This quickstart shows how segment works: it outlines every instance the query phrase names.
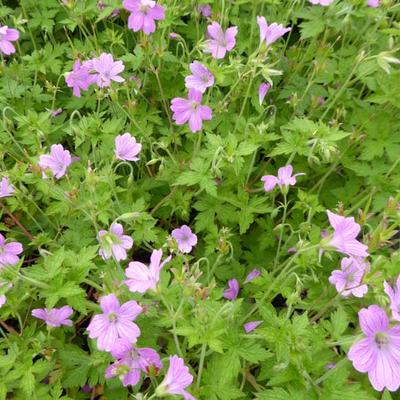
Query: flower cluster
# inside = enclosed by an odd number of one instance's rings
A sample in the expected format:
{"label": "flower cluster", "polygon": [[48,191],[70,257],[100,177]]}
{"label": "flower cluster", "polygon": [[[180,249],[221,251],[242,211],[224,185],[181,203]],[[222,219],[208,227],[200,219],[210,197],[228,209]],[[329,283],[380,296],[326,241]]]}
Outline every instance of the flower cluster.
{"label": "flower cluster", "polygon": [[74,96],[79,97],[81,96],[81,90],[87,91],[91,84],[96,84],[100,88],[105,88],[110,86],[113,81],[120,83],[126,80],[119,75],[125,68],[125,67],[122,61],[114,61],[112,54],[107,53],[103,53],[98,57],[82,62],[80,60],[76,60],[73,66],[73,70],[67,74],[65,79],[68,87],[72,88]]}

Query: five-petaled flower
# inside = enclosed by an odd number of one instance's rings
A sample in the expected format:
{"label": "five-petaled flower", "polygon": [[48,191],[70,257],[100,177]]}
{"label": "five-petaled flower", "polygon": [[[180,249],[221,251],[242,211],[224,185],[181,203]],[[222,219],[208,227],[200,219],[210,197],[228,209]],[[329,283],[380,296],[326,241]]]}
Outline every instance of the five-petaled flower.
{"label": "five-petaled flower", "polygon": [[125,275],[129,278],[124,282],[128,287],[130,291],[135,292],[143,293],[149,290],[155,290],[160,278],[160,270],[171,260],[171,256],[169,256],[163,261],[161,261],[162,255],[162,250],[160,249],[158,250],[153,250],[150,261],[150,265],[148,267],[144,264],[140,262],[136,261],[130,262],[128,267],[125,271]]}
{"label": "five-petaled flower", "polygon": [[18,30],[12,28],[8,28],[8,26],[0,26],[0,52],[6,55],[9,55],[16,52],[14,45],[11,42],[18,40],[20,35]]}
{"label": "five-petaled flower", "polygon": [[103,312],[102,314],[95,315],[87,328],[90,338],[97,339],[97,347],[101,350],[111,351],[119,338],[128,340],[131,343],[136,343],[137,339],[140,335],[140,328],[133,322],[143,309],[136,301],[132,300],[120,305],[119,301],[115,294],[110,294],[101,298],[100,302],[100,306]]}
{"label": "five-petaled flower", "polygon": [[115,343],[111,351],[112,356],[117,360],[107,368],[105,374],[106,378],[109,379],[117,376],[121,379],[123,386],[136,385],[139,381],[142,372],[146,374],[148,373],[150,367],[155,367],[157,369],[162,369],[162,364],[159,355],[153,348],[141,348],[135,347],[128,339],[118,339]]}
{"label": "five-petaled flower", "polygon": [[351,257],[344,257],[341,262],[341,270],[334,270],[329,278],[329,282],[335,286],[337,291],[344,297],[347,297],[351,295],[361,298],[368,292],[368,286],[363,281],[365,273],[368,272],[369,268],[368,264],[362,259],[358,259]]}
{"label": "five-petaled flower", "polygon": [[7,177],[3,177],[1,180],[0,185],[0,198],[8,197],[14,194],[15,192],[13,185],[11,185]]}
{"label": "five-petaled flower", "polygon": [[111,85],[111,81],[119,82],[123,82],[126,80],[119,75],[125,68],[122,61],[114,61],[112,54],[106,53],[102,53],[98,58],[94,58],[89,65],[94,72],[94,78],[97,85],[101,88],[108,87]]}
{"label": "five-petaled flower", "polygon": [[266,41],[264,42],[268,45],[271,45],[281,37],[291,30],[291,28],[285,28],[282,24],[272,23],[269,26],[264,16],[257,16],[257,24],[259,25],[260,33],[260,42]]}
{"label": "five-petaled flower", "polygon": [[15,265],[20,261],[18,256],[23,250],[22,244],[18,242],[10,242],[6,243],[6,238],[0,233],[0,269],[8,265]]}
{"label": "five-petaled flower", "polygon": [[336,250],[349,256],[358,257],[368,257],[368,247],[360,242],[356,239],[361,230],[360,225],[356,223],[353,217],[346,217],[335,214],[328,210],[327,213],[329,221],[334,230],[333,236],[328,245],[334,247]]}
{"label": "five-petaled flower", "polygon": [[173,230],[171,234],[171,235],[176,241],[177,242],[179,251],[183,253],[190,253],[192,249],[197,243],[197,237],[191,230],[187,225],[182,225],[181,227]]}
{"label": "five-petaled flower", "polygon": [[274,186],[278,185],[282,191],[282,189],[286,190],[292,185],[296,185],[296,176],[306,175],[303,173],[299,173],[292,175],[293,171],[293,167],[291,165],[287,165],[287,166],[279,168],[277,177],[273,175],[264,175],[261,179],[264,183],[264,190],[267,192],[271,191],[276,187]]}
{"label": "five-petaled flower", "polygon": [[[53,176],[57,179],[59,179],[66,174],[67,168],[72,164],[72,158],[70,152],[64,148],[61,144],[55,144],[51,146],[49,155],[47,154],[40,156],[38,166],[43,170],[50,170]],[[46,178],[46,175],[43,171],[43,178]]]}
{"label": "five-petaled flower", "polygon": [[104,230],[100,230],[97,235],[97,239],[100,245],[99,254],[104,260],[114,257],[116,261],[126,260],[127,254],[126,250],[132,249],[133,243],[133,239],[129,236],[124,234],[123,228],[121,224],[117,223],[113,223],[110,227],[109,231]]}
{"label": "five-petaled flower", "polygon": [[232,279],[228,281],[228,289],[226,289],[223,293],[223,297],[229,300],[235,300],[237,297],[239,293],[240,288],[239,283],[237,280],[238,279]]}
{"label": "five-petaled flower", "polygon": [[194,133],[202,129],[202,120],[212,120],[212,110],[207,106],[201,105],[202,97],[202,93],[194,89],[189,89],[188,99],[182,98],[174,98],[171,102],[171,109],[173,112],[173,118],[177,125],[182,125],[188,122],[190,130]]}
{"label": "five-petaled flower", "polygon": [[155,20],[161,20],[165,19],[165,15],[164,8],[152,0],[123,0],[123,7],[131,13],[128,19],[128,28],[131,29],[135,32],[141,30],[147,35],[148,35],[154,32],[156,28]]}
{"label": "five-petaled flower", "polygon": [[77,97],[81,97],[81,90],[87,91],[91,84],[95,82],[95,76],[90,73],[90,64],[86,63],[81,64],[80,60],[76,60],[73,66],[73,70],[66,75],[65,79],[68,87],[71,87],[73,91],[73,95]]}
{"label": "five-petaled flower", "polygon": [[396,391],[400,386],[400,324],[393,327],[389,327],[389,320],[384,310],[380,307],[376,305],[372,305],[367,308],[362,309],[358,312],[360,325],[365,337],[351,346],[347,357],[352,361],[354,368],[360,372],[367,373],[370,381],[375,390],[381,391],[385,388],[391,391]]}
{"label": "five-petaled flower", "polygon": [[115,139],[115,155],[117,159],[128,161],[139,161],[139,157],[136,156],[140,153],[142,146],[140,143],[137,143],[135,138],[129,133],[125,133],[122,135],[118,135]]}
{"label": "five-petaled flower", "polygon": [[217,59],[221,59],[225,57],[226,52],[230,51],[235,47],[238,28],[235,26],[229,28],[224,32],[221,27],[219,23],[213,21],[212,24],[208,26],[207,30],[209,38],[206,42],[206,47],[204,51],[207,53],[211,53],[212,57]]}
{"label": "five-petaled flower", "polygon": [[59,327],[63,325],[66,326],[72,326],[72,321],[68,318],[73,314],[73,309],[68,306],[64,306],[60,308],[53,308],[49,310],[47,309],[32,309],[32,316],[33,316],[46,322],[47,325],[51,327]]}
{"label": "five-petaled flower", "polygon": [[166,375],[164,379],[161,383],[156,390],[156,395],[160,397],[164,397],[166,395],[181,395],[186,400],[196,400],[190,393],[185,390],[186,387],[190,386],[193,381],[193,376],[189,372],[188,367],[184,365],[184,360],[176,355],[172,355],[169,360],[170,361],[168,370]]}
{"label": "five-petaled flower", "polygon": [[185,79],[185,84],[188,89],[194,89],[202,93],[204,93],[208,87],[211,87],[214,83],[214,78],[213,74],[209,70],[209,69],[202,64],[194,60],[189,66],[192,73],[192,75],[187,76]]}

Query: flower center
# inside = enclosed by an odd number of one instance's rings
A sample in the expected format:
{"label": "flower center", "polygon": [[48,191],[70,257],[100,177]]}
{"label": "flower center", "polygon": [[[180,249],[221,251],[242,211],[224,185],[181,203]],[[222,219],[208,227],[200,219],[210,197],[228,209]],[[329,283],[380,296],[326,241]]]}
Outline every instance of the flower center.
{"label": "flower center", "polygon": [[128,365],[123,364],[116,366],[114,373],[119,376],[123,376],[129,373],[130,371],[130,369]]}
{"label": "flower center", "polygon": [[375,335],[374,339],[379,349],[380,349],[387,344],[388,344],[389,340],[388,336],[386,333],[380,332]]}
{"label": "flower center", "polygon": [[198,107],[199,105],[196,101],[192,101],[192,103],[191,107],[194,112]]}
{"label": "flower center", "polygon": [[115,323],[117,321],[118,317],[115,313],[110,313],[108,316],[108,318],[111,323]]}

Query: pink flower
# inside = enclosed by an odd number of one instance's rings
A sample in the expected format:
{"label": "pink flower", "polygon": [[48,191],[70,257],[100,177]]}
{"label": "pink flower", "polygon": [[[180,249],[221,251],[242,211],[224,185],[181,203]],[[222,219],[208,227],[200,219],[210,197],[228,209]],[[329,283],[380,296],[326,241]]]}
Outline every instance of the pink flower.
{"label": "pink flower", "polygon": [[161,370],[162,366],[160,358],[157,352],[150,348],[138,348],[133,346],[131,342],[125,339],[118,339],[115,343],[111,351],[112,356],[118,360],[110,365],[106,370],[105,375],[107,379],[109,379],[117,376],[121,379],[123,386],[135,385],[140,381],[141,372],[148,373],[148,369],[151,365]]}
{"label": "pink flower", "polygon": [[123,135],[118,135],[115,139],[115,155],[117,159],[128,161],[137,161],[140,159],[136,156],[140,153],[142,146],[140,143],[137,143],[135,138],[128,133],[124,133]]}
{"label": "pink flower", "polygon": [[273,44],[276,41],[281,37],[291,30],[291,28],[284,28],[281,24],[273,23],[269,26],[264,16],[257,16],[257,24],[259,25],[260,33],[260,40],[261,42],[265,41],[267,45]]}
{"label": "pink flower", "polygon": [[393,319],[397,321],[400,321],[400,274],[397,280],[396,285],[394,289],[385,281],[384,282],[384,289],[390,300],[390,307],[392,314]]}
{"label": "pink flower", "polygon": [[210,38],[206,42],[207,47],[204,51],[211,54],[214,58],[219,59],[224,58],[227,51],[231,51],[234,47],[236,43],[236,39],[235,38],[239,29],[235,26],[228,28],[225,33],[218,22],[212,22],[212,24],[208,26],[207,31]]}
{"label": "pink flower", "polygon": [[380,3],[380,0],[368,0],[367,3],[368,6],[374,8],[375,8],[379,7]]}
{"label": "pink flower", "polygon": [[149,267],[142,263],[137,261],[130,262],[128,267],[125,271],[125,275],[129,278],[123,282],[129,287],[130,292],[136,292],[143,293],[150,289],[155,290],[160,278],[160,270],[171,260],[171,256],[167,257],[163,262],[161,262],[162,254],[162,250],[161,249],[157,250],[153,250],[150,261]]}
{"label": "pink flower", "polygon": [[166,394],[177,395],[181,395],[186,400],[196,400],[192,395],[185,390],[186,387],[190,385],[193,381],[193,376],[189,373],[189,369],[184,364],[184,360],[176,355],[174,355],[169,358],[170,364],[167,373],[164,379],[161,383],[156,390],[156,396],[162,397]]}
{"label": "pink flower", "polygon": [[141,30],[147,35],[152,33],[156,30],[155,20],[164,20],[165,18],[164,8],[156,3],[155,1],[149,0],[123,0],[123,7],[127,10],[131,12],[128,21],[128,28],[133,30],[135,32]]}
{"label": "pink flower", "polygon": [[0,26],[0,52],[6,55],[11,55],[9,54],[15,53],[16,50],[14,46],[11,42],[18,40],[20,35],[18,30],[10,28],[7,27],[9,26]]}
{"label": "pink flower", "polygon": [[0,198],[8,197],[15,193],[15,191],[14,187],[10,184],[8,178],[4,177],[3,177],[0,183]]}
{"label": "pink flower", "polygon": [[211,15],[212,10],[210,5],[208,4],[200,4],[202,5],[198,5],[198,10],[200,14],[204,17],[210,17]]}
{"label": "pink flower", "polygon": [[183,253],[190,253],[192,249],[197,243],[197,237],[196,235],[192,233],[191,228],[186,225],[182,225],[181,227],[173,230],[171,234],[172,236],[176,241],[178,245],[178,249]]}
{"label": "pink flower", "polygon": [[17,242],[13,242],[5,243],[5,237],[0,233],[0,269],[8,265],[14,265],[18,263],[19,259],[18,255],[23,252],[23,248],[21,243]]}
{"label": "pink flower", "polygon": [[267,175],[262,177],[261,179],[264,183],[264,190],[267,192],[272,191],[277,184],[281,190],[283,186],[287,190],[290,185],[296,185],[296,176],[306,175],[303,173],[298,173],[292,176],[293,169],[292,165],[288,165],[278,169],[278,176],[276,177],[272,175]]}
{"label": "pink flower", "polygon": [[0,308],[6,303],[6,299],[7,300],[5,295],[0,295]]}
{"label": "pink flower", "polygon": [[258,90],[259,103],[261,107],[261,105],[266,95],[271,87],[271,84],[269,83],[261,83]]}
{"label": "pink flower", "polygon": [[360,257],[368,257],[368,247],[357,240],[356,239],[361,230],[360,225],[355,222],[353,217],[346,217],[335,214],[328,210],[327,209],[328,218],[330,223],[334,230],[332,239],[328,245],[334,247],[336,250],[349,256]]}
{"label": "pink flower", "polygon": [[258,327],[263,321],[252,321],[245,324],[244,325],[244,329],[246,333],[249,333]]}
{"label": "pink flower", "polygon": [[66,75],[65,79],[68,87],[71,87],[73,90],[73,95],[77,97],[81,96],[80,90],[88,90],[89,86],[95,81],[95,77],[90,74],[90,69],[87,63],[81,64],[80,60],[76,60],[73,66],[73,70]]}
{"label": "pink flower", "polygon": [[308,1],[314,5],[328,6],[329,5],[332,3],[333,3],[334,0],[310,0]]}
{"label": "pink flower", "polygon": [[367,308],[362,308],[358,314],[361,328],[366,337],[351,346],[348,357],[357,371],[367,373],[370,381],[375,390],[381,391],[385,388],[391,391],[396,391],[400,385],[400,324],[390,328],[388,319],[384,310],[376,305],[372,305]]}
{"label": "pink flower", "polygon": [[177,125],[182,125],[189,121],[189,128],[193,133],[198,131],[202,129],[202,120],[212,120],[212,110],[207,106],[200,104],[202,99],[202,94],[198,91],[191,88],[188,95],[188,99],[182,98],[174,98],[171,103],[171,109],[173,112],[173,118]]}
{"label": "pink flower", "polygon": [[45,321],[48,326],[53,327],[59,327],[63,325],[66,326],[72,326],[72,321],[68,318],[73,314],[73,309],[68,306],[64,306],[60,308],[52,308],[51,310],[43,309],[32,309],[32,316]]}
{"label": "pink flower", "polygon": [[91,62],[91,66],[95,73],[94,77],[95,81],[100,88],[108,87],[111,85],[111,81],[120,82],[124,82],[125,79],[117,75],[125,69],[124,65],[122,61],[114,61],[112,54],[106,53],[102,53],[98,58],[94,58]]}
{"label": "pink flower", "polygon": [[103,314],[94,315],[87,329],[89,333],[89,337],[93,339],[97,338],[97,347],[101,350],[111,351],[114,347],[116,342],[119,338],[128,340],[131,343],[136,343],[137,339],[140,335],[140,328],[133,322],[142,310],[136,301],[132,300],[120,305],[119,301],[115,294],[110,294],[101,298],[100,304]]}
{"label": "pink flower", "polygon": [[[66,174],[67,168],[72,164],[72,159],[69,151],[64,149],[61,144],[55,144],[51,146],[50,155],[41,155],[38,164],[41,169],[46,170],[50,170],[55,178],[59,179]],[[47,175],[43,175],[44,179]]]}
{"label": "pink flower", "polygon": [[214,83],[214,77],[212,73],[202,64],[196,61],[190,64],[190,68],[192,75],[185,77],[185,84],[188,89],[194,89],[202,93],[204,93],[208,87],[211,87]]}
{"label": "pink flower", "polygon": [[118,223],[113,223],[110,227],[109,231],[101,230],[98,232],[97,239],[100,245],[99,254],[104,260],[114,257],[116,261],[126,260],[127,256],[126,250],[132,249],[133,243],[133,239],[129,236],[124,234],[122,225]]}
{"label": "pink flower", "polygon": [[244,284],[248,283],[261,275],[261,272],[257,269],[253,269],[247,276],[244,281],[243,284]]}
{"label": "pink flower", "polygon": [[223,296],[225,298],[229,300],[234,300],[237,298],[239,291],[239,284],[237,280],[236,279],[232,279],[228,281],[228,286],[229,288],[224,291]]}
{"label": "pink flower", "polygon": [[329,278],[329,282],[335,286],[337,291],[344,297],[352,295],[359,298],[363,297],[368,292],[368,287],[366,284],[362,284],[363,277],[368,270],[368,266],[362,259],[358,260],[352,257],[348,257],[341,260],[341,270],[334,270]]}

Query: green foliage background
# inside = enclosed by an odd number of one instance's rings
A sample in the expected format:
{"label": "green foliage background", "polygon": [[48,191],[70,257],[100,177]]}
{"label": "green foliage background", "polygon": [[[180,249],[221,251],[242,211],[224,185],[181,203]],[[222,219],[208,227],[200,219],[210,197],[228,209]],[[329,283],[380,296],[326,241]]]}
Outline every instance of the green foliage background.
{"label": "green foliage background", "polygon": [[[117,379],[105,382],[104,371],[112,356],[99,351],[84,331],[93,312],[99,311],[96,301],[102,293],[116,292],[121,300],[136,299],[148,306],[148,312],[136,320],[143,331],[138,345],[156,347],[166,357],[177,352],[176,338],[195,378],[191,390],[196,398],[211,400],[247,399],[270,400],[339,400],[400,399],[399,394],[377,393],[370,387],[367,376],[355,372],[345,354],[358,335],[357,310],[373,303],[387,305],[381,282],[395,278],[400,270],[399,240],[394,236],[399,225],[400,98],[399,39],[400,31],[400,3],[384,0],[378,9],[366,7],[364,0],[338,0],[329,7],[313,6],[304,0],[212,0],[213,20],[240,28],[235,49],[220,61],[202,53],[208,21],[195,10],[199,2],[186,0],[159,1],[167,8],[166,19],[157,23],[157,31],[149,37],[127,30],[127,14],[123,9],[118,17],[108,17],[121,2],[111,0],[102,11],[94,1],[21,0],[1,2],[0,23],[21,31],[16,54],[2,60],[0,67],[0,168],[17,189],[17,194],[3,202],[1,230],[24,245],[24,261],[16,268],[1,270],[1,279],[14,283],[11,290],[3,286],[0,293],[7,291],[7,304],[0,309],[0,399],[88,399],[95,395],[103,399],[141,398],[149,384],[126,390]],[[186,222],[200,238],[192,256],[177,255],[162,276],[162,290],[167,306],[151,296],[135,296],[118,283],[122,272],[113,261],[105,262],[97,254],[96,231],[107,228],[118,217],[135,242],[129,258],[147,263],[151,249],[174,245],[167,238],[172,229]],[[327,228],[326,208],[357,217],[370,252],[369,294],[363,299],[342,299],[327,281],[332,270],[338,267],[339,257],[335,252],[318,255],[322,229]],[[217,79],[203,100],[213,109],[213,118],[198,135],[173,123],[169,106],[172,98],[185,96],[184,78],[193,59],[205,63]],[[63,78],[77,58],[87,59],[106,51],[125,63],[125,84],[113,84],[110,90],[90,89],[80,98],[73,97]],[[42,179],[37,158],[58,142],[80,158],[62,180]],[[283,222],[283,197],[277,192],[268,195],[262,191],[261,175],[273,174],[286,163],[292,163],[295,171],[306,173],[288,193],[287,216]],[[65,305],[74,307],[74,328],[48,330],[30,315],[32,308]],[[293,27],[291,33],[273,45],[270,53],[256,52],[259,45],[256,15]],[[117,163],[114,159],[114,137],[130,131],[143,146],[138,163]],[[228,302],[221,297],[228,278],[242,280],[255,267],[263,269],[262,277],[242,288],[238,301]],[[265,321],[254,333],[245,336],[242,324],[256,303],[255,318]],[[258,84],[267,80],[274,84],[262,106],[258,105]],[[32,240],[10,218],[10,213],[24,225]],[[50,113],[59,107],[64,111],[55,118]],[[80,389],[86,384],[93,388],[89,395]],[[169,39],[170,32],[178,33],[178,39]],[[298,253],[287,253],[294,246]]]}

